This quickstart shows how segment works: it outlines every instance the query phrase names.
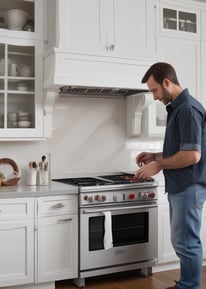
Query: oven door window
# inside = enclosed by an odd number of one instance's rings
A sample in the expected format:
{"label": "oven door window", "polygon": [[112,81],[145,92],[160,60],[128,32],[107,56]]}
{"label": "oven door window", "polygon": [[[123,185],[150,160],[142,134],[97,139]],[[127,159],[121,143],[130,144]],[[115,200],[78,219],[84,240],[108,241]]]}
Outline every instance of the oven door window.
{"label": "oven door window", "polygon": [[[113,246],[115,247],[143,243],[148,242],[149,220],[149,212],[142,212],[140,213],[127,214],[117,215],[112,215],[112,224]],[[96,217],[89,217],[89,251],[99,250],[104,249],[104,242],[103,244],[104,236],[104,216],[100,216]]]}

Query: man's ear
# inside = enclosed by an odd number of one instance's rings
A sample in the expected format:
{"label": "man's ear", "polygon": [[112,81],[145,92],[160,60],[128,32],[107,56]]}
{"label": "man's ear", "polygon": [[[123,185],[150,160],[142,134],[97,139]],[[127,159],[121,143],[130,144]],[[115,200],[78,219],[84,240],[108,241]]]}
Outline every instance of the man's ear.
{"label": "man's ear", "polygon": [[163,80],[163,87],[168,87],[170,84],[170,80],[166,78]]}

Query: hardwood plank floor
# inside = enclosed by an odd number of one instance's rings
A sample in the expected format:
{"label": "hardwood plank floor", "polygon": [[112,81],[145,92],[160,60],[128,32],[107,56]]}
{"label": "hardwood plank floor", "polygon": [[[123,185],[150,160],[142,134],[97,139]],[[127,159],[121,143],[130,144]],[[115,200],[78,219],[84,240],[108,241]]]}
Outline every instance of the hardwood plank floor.
{"label": "hardwood plank floor", "polygon": [[[168,287],[174,285],[174,280],[178,280],[179,276],[179,270],[171,270],[167,271],[155,273],[150,277],[146,278],[142,276],[136,272],[132,272],[125,274],[126,273],[121,274],[102,276],[95,277],[86,279],[86,289],[164,289]],[[70,280],[60,281],[56,282],[56,289],[74,289],[78,288],[74,286]],[[201,289],[206,289],[206,267],[203,267],[202,281],[202,285]]]}

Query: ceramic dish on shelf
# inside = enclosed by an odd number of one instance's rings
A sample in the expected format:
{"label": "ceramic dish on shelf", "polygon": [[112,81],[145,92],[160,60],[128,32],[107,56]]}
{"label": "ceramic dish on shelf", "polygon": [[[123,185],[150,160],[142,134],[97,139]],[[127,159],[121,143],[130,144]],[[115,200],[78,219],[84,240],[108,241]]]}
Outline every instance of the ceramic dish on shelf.
{"label": "ceramic dish on shelf", "polygon": [[31,127],[31,121],[29,121],[23,120],[25,121],[21,120],[23,121],[18,121],[18,127],[21,128],[27,128]]}

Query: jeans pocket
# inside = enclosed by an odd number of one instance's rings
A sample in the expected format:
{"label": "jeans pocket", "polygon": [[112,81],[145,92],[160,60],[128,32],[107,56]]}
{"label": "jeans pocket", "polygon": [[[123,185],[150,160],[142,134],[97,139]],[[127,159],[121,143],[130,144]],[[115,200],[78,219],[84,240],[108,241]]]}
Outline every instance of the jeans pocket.
{"label": "jeans pocket", "polygon": [[206,199],[206,190],[199,190],[195,191],[195,206],[198,208],[202,208],[204,203]]}

